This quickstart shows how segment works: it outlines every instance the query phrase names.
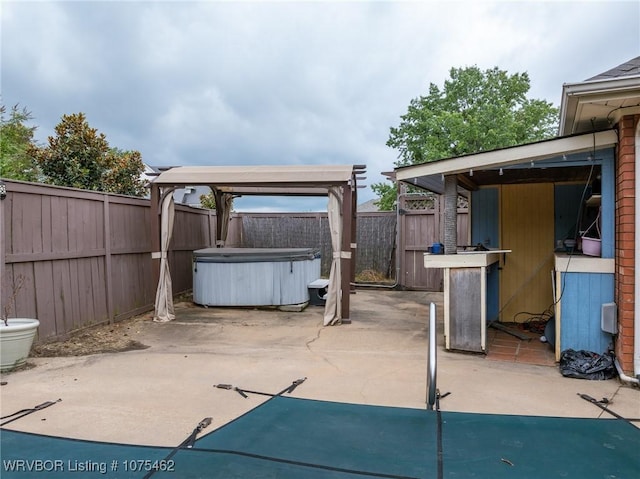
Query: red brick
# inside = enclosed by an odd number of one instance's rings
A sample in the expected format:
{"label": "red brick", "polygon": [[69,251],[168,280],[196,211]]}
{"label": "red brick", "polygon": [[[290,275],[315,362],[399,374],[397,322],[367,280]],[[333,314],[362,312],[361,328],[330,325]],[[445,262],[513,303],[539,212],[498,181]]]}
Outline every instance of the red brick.
{"label": "red brick", "polygon": [[627,158],[625,157],[631,157],[635,152],[635,146],[634,142],[632,138],[626,138],[621,140],[621,144],[619,146],[619,156],[620,160],[624,162]]}
{"label": "red brick", "polygon": [[630,206],[634,204],[635,196],[635,188],[627,186],[626,188],[620,189],[623,185],[619,185],[619,189],[618,193],[615,202],[616,206],[628,205]]}
{"label": "red brick", "polygon": [[635,156],[635,145],[633,141],[630,144],[619,148],[617,163],[616,173],[620,172],[621,168],[628,168],[635,169],[635,163],[633,160],[633,156]]}
{"label": "red brick", "polygon": [[618,162],[620,163],[629,160],[629,155],[633,154],[635,150],[634,139],[628,137],[620,139],[620,143],[618,149]]}
{"label": "red brick", "polygon": [[630,274],[630,269],[632,268],[622,267],[624,266],[619,266],[618,271],[620,278],[620,282],[623,283],[625,282],[624,278],[626,278],[628,276],[634,276]]}
{"label": "red brick", "polygon": [[[618,314],[618,319],[621,330],[631,330],[633,326],[634,320],[633,313],[635,312],[632,310],[619,309]],[[627,316],[631,316],[630,318]]]}
{"label": "red brick", "polygon": [[625,373],[626,374],[632,376],[633,374],[633,358],[631,357],[630,359],[626,359],[620,360],[620,358],[618,358],[621,367]]}
{"label": "red brick", "polygon": [[625,244],[627,241],[630,245],[634,245],[635,238],[635,234],[631,232],[625,231],[626,232],[621,232],[618,238],[618,241],[622,243],[620,244]]}
{"label": "red brick", "polygon": [[[616,210],[634,208],[635,198],[621,197],[616,201],[616,202],[615,206]],[[621,216],[632,217],[633,219],[634,215],[626,213]]]}
{"label": "red brick", "polygon": [[[626,161],[618,163],[618,168],[615,179],[618,181],[623,178],[628,178],[633,175],[635,168],[631,161]],[[628,155],[629,160],[633,159],[633,155]]]}
{"label": "red brick", "polygon": [[628,221],[629,217],[627,216],[626,216],[619,219],[623,220],[623,222],[619,222],[619,227],[618,229],[619,233],[633,233],[635,230],[634,226],[636,221],[632,222]]}
{"label": "red brick", "polygon": [[624,116],[620,118],[619,126],[621,130],[631,128],[635,129],[635,124],[637,120],[636,115],[624,115]]}
{"label": "red brick", "polygon": [[634,245],[635,246],[634,242],[629,243],[618,241],[617,256],[620,259],[629,259],[633,260],[635,257]]}
{"label": "red brick", "polygon": [[622,203],[618,209],[618,214],[621,215],[633,215],[635,212],[635,205],[628,201],[626,201]]}
{"label": "red brick", "polygon": [[621,277],[622,278],[629,276],[634,276],[635,262],[627,263],[634,258],[627,258],[620,256],[617,259],[616,266]]}
{"label": "red brick", "polygon": [[[634,246],[635,246],[633,242],[625,242],[618,240],[617,243],[618,248],[616,251],[616,260],[620,261],[627,260],[631,261],[635,260],[634,251]],[[629,267],[634,264],[624,263],[620,266]]]}
{"label": "red brick", "polygon": [[634,173],[625,173],[624,175],[620,175],[617,179],[616,183],[617,193],[615,199],[618,202],[627,199],[633,199],[635,196],[635,190]]}
{"label": "red brick", "polygon": [[618,287],[619,294],[622,295],[632,295],[634,294],[635,286],[634,284],[620,284]]}
{"label": "red brick", "polygon": [[620,338],[622,343],[623,348],[625,351],[627,347],[633,348],[634,343],[634,339],[633,336],[629,335],[628,336],[624,336]]}
{"label": "red brick", "polygon": [[631,267],[620,267],[619,274],[619,278],[618,280],[619,284],[629,284],[633,285],[634,283],[635,272],[635,268]]}

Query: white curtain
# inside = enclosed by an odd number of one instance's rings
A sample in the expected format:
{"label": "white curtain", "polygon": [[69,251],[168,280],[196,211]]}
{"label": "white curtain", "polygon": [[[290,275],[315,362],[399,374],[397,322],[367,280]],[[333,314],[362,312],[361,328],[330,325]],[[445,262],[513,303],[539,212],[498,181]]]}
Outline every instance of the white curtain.
{"label": "white curtain", "polygon": [[172,235],[174,220],[174,202],[172,192],[168,192],[162,201],[161,210],[161,241],[160,264],[160,272],[155,304],[155,311],[153,320],[157,322],[167,322],[175,319],[173,299],[172,296],[172,285],[167,254]]}
{"label": "white curtain", "polygon": [[233,201],[233,195],[226,193],[224,193],[219,196],[221,204],[216,204],[216,214],[221,216],[221,220],[219,223],[221,230],[218,235],[218,239],[216,243],[216,247],[224,247],[226,244],[229,228],[230,217]]}
{"label": "white curtain", "polygon": [[340,324],[342,318],[341,313],[342,297],[341,280],[341,263],[342,231],[342,194],[340,188],[330,188],[328,198],[328,219],[333,253],[329,281],[327,297],[325,305],[324,318],[324,326],[329,325]]}

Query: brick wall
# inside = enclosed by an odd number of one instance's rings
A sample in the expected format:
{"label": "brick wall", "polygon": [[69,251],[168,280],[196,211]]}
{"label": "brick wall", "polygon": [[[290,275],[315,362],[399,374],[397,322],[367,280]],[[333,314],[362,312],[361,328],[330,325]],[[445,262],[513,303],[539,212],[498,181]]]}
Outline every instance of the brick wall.
{"label": "brick wall", "polygon": [[627,373],[632,375],[633,371],[634,306],[635,264],[635,170],[636,130],[640,115],[623,117],[619,124],[619,140],[616,176],[616,270],[615,299],[618,306],[619,335],[616,344],[616,354],[622,368]]}

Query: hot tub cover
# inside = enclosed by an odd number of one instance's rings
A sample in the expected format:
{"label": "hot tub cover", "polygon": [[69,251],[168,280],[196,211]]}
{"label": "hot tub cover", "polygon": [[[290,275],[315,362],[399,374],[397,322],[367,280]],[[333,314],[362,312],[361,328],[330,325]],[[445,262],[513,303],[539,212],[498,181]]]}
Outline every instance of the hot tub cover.
{"label": "hot tub cover", "polygon": [[319,250],[311,248],[207,248],[193,251],[194,262],[203,263],[230,263],[253,262],[274,262],[297,261],[311,260],[320,257]]}

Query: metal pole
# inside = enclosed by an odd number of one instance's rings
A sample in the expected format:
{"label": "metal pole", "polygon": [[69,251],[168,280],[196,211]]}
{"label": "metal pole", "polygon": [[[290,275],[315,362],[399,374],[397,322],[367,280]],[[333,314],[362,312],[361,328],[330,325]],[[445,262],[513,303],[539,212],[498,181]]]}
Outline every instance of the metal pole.
{"label": "metal pole", "polygon": [[429,410],[433,410],[436,403],[437,389],[436,381],[437,359],[437,338],[436,315],[436,305],[432,302],[430,305],[429,332],[428,362],[427,393],[427,405]]}

